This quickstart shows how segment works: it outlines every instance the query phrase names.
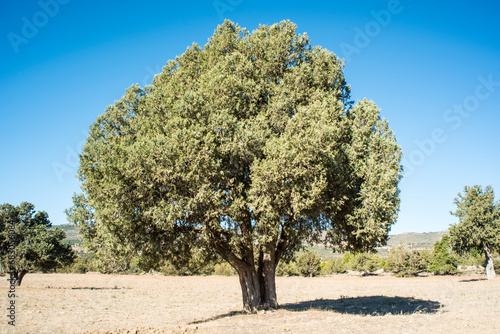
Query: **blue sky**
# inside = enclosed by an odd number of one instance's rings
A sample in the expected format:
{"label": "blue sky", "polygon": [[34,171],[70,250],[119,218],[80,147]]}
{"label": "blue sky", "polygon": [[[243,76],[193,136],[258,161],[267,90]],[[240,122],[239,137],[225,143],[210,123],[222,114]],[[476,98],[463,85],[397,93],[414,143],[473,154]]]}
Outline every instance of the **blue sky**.
{"label": "blue sky", "polygon": [[448,213],[454,209],[453,198],[467,185],[492,185],[500,194],[500,23],[498,19],[500,4],[493,1],[474,2],[468,1],[264,1],[230,0],[174,2],[160,1],[92,1],[70,0],[12,1],[0,0],[0,110],[1,114],[0,149],[0,203],[18,204],[23,201],[33,202],[37,210],[45,210],[54,224],[66,223],[64,209],[70,207],[72,194],[79,191],[79,183],[76,178],[78,154],[90,124],[132,84],[147,85],[167,61],[183,53],[194,41],[203,46],[225,17],[252,31],[260,24],[272,24],[287,18],[298,25],[298,33],[307,32],[313,45],[320,45],[346,59],[345,75],[351,86],[353,99],[369,98],[376,102],[396,135],[405,155],[405,176],[401,183],[401,208],[399,218],[390,233],[441,231],[457,220]]}

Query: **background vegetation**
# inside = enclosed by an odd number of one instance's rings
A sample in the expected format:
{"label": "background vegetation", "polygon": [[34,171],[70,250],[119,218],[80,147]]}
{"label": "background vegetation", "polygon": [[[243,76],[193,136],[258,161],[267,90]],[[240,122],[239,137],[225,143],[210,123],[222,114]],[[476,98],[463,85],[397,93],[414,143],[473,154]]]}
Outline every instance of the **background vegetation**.
{"label": "background vegetation", "polygon": [[[381,272],[390,273],[400,277],[408,277],[433,274],[438,275],[459,274],[463,272],[482,272],[485,261],[484,255],[476,250],[460,255],[451,249],[450,241],[446,231],[426,233],[407,233],[396,235],[390,235],[387,246],[377,248],[377,253],[335,253],[321,245],[307,246],[293,258],[286,262],[280,262],[277,269],[277,276],[315,276],[354,273],[361,275],[368,275]],[[142,269],[139,258],[132,258],[126,267],[117,273],[126,274],[140,274],[144,272],[152,272],[172,276],[203,275],[235,276],[237,272],[221,260],[215,260],[205,264],[200,259],[191,261],[188,266],[176,267],[171,263],[164,262],[156,266],[157,270],[150,271]],[[66,232],[65,243],[73,245],[78,255],[74,263],[57,271],[59,272],[70,273],[105,272],[99,269],[98,262],[91,253],[86,253],[81,246],[82,242],[78,235],[76,226],[69,224],[56,226]],[[495,254],[495,268],[499,273],[500,263],[499,254]]]}

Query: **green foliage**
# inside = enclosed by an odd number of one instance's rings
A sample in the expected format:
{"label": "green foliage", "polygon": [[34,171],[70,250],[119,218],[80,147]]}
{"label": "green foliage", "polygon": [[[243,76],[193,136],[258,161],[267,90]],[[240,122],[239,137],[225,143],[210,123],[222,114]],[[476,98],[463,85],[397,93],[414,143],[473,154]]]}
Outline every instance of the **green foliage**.
{"label": "green foliage", "polygon": [[399,277],[411,277],[427,270],[432,256],[428,250],[417,250],[403,244],[397,246],[393,246],[386,260],[384,268],[385,271],[395,273]]}
{"label": "green foliage", "polygon": [[215,33],[204,49],[195,44],[174,61],[169,62],[150,87],[143,89],[133,85],[122,99],[100,116],[92,127],[81,157],[79,175],[89,204],[96,212],[99,222],[113,234],[130,240],[146,255],[169,254],[179,262],[189,255],[193,241],[205,242],[227,259],[246,254],[250,239],[267,248],[271,245],[298,245],[312,227],[336,227],[329,237],[333,242],[347,241],[350,248],[369,248],[385,240],[390,225],[395,221],[399,202],[397,185],[401,175],[400,150],[386,122],[379,117],[379,110],[372,101],[361,101],[351,108],[349,90],[342,73],[343,64],[334,54],[318,47],[310,47],[308,36],[295,34],[296,26],[287,21],[271,26],[261,26],[252,34],[227,20]]}
{"label": "green foliage", "polygon": [[295,264],[295,269],[297,273],[302,276],[307,276],[312,277],[318,275],[320,272],[320,259],[319,255],[315,252],[310,251],[306,251],[298,255]]}
{"label": "green foliage", "polygon": [[296,270],[295,261],[294,263],[293,259],[289,261],[280,261],[276,269],[276,276],[286,276],[284,277],[291,276],[297,276],[298,274]]}
{"label": "green foliage", "polygon": [[97,267],[93,264],[94,260],[92,256],[78,256],[73,263],[62,268],[58,270],[58,272],[67,273],[75,273],[84,274],[88,272],[94,272],[98,271]]}
{"label": "green foliage", "polygon": [[[326,234],[326,241],[333,247],[368,251],[385,242],[391,225],[396,221],[399,205],[398,184],[402,174],[401,151],[392,132],[374,102],[365,99],[355,103],[350,98],[350,87],[345,81],[342,60],[326,49],[311,46],[307,35],[297,34],[295,25],[287,20],[271,26],[263,25],[251,33],[228,20],[217,28],[204,48],[194,44],[174,60],[168,62],[151,86],[143,88],[134,85],[92,125],[80,159],[79,175],[84,195],[75,198],[75,208],[69,210],[70,221],[80,222],[84,235],[104,249],[98,257],[135,254],[152,260],[147,263],[159,263],[163,260],[185,266],[198,248],[208,256],[216,254],[239,270],[263,273],[262,266],[273,269],[281,259],[290,259],[306,240],[314,240]],[[266,260],[255,261],[256,254]]]}
{"label": "green foliage", "polygon": [[223,263],[216,264],[214,270],[213,274],[215,275],[224,276],[234,276],[237,274],[235,270],[227,263],[223,262]]}
{"label": "green foliage", "polygon": [[343,258],[339,257],[320,264],[321,270],[321,274],[324,275],[338,274],[345,273],[347,269],[343,262]]}
{"label": "green foliage", "polygon": [[166,276],[180,276],[184,275],[184,274],[187,269],[184,267],[180,268],[175,266],[171,263],[170,262],[166,262],[160,269],[161,273]]}
{"label": "green foliage", "polygon": [[489,186],[484,189],[478,185],[471,187],[465,187],[463,194],[458,194],[453,203],[457,206],[457,210],[450,213],[459,218],[459,223],[450,227],[450,236],[452,245],[454,250],[459,253],[468,252],[475,249],[482,252],[487,248],[490,253],[494,251],[500,251],[500,204],[495,202],[493,189]]}
{"label": "green foliage", "polygon": [[384,260],[375,254],[369,253],[355,253],[351,254],[346,252],[343,259],[343,263],[346,268],[350,270],[364,272],[373,272],[380,269],[384,267]]}
{"label": "green foliage", "polygon": [[[178,264],[167,261],[163,261],[161,265],[155,267],[160,269],[160,271],[166,275],[173,276],[181,275],[219,275],[232,276],[219,273],[226,267],[221,267],[217,269],[219,264],[221,264],[221,260],[213,260],[207,261],[202,257],[198,256],[193,257],[187,264],[180,266]],[[149,265],[148,267],[140,266],[143,270],[147,271],[153,269]],[[216,272],[216,270],[219,270],[218,274]]]}
{"label": "green foliage", "polygon": [[132,263],[134,255],[137,256],[129,243],[122,239],[117,235],[110,232],[109,227],[100,223],[95,218],[95,210],[88,204],[87,199],[83,194],[74,194],[73,199],[73,206],[65,211],[68,221],[76,225],[79,234],[83,241],[83,247],[93,254],[93,264],[100,273],[117,273],[127,271]]}
{"label": "green foliage", "polygon": [[[70,246],[62,242],[65,237],[65,232],[56,228],[52,228],[47,213],[43,211],[35,212],[34,205],[30,203],[24,202],[17,206],[6,204],[0,205],[0,254],[2,261],[2,266],[9,271],[9,257],[12,245],[15,254],[14,265],[12,272],[20,286],[23,277],[27,273],[34,270],[51,271],[69,264],[73,262],[75,255]],[[14,230],[10,229],[14,223]]]}
{"label": "green foliage", "polygon": [[459,218],[459,223],[450,227],[450,234],[452,246],[455,251],[461,254],[474,250],[482,251],[485,257],[486,263],[486,273],[489,280],[495,276],[494,265],[492,255],[495,251],[500,251],[500,203],[495,202],[494,192],[490,185],[484,189],[480,186],[476,185],[472,187],[466,186],[462,194],[455,198],[454,203],[457,207],[456,211],[450,213]]}
{"label": "green foliage", "polygon": [[485,258],[483,254],[477,250],[474,249],[469,252],[460,254],[459,254],[452,252],[453,256],[457,259],[459,265],[463,267],[473,266],[480,267],[478,266],[483,266],[485,263]]}
{"label": "green foliage", "polygon": [[463,194],[458,194],[453,203],[457,206],[456,211],[450,213],[459,218],[459,223],[450,227],[450,236],[452,245],[454,250],[459,253],[468,252],[474,249],[482,251],[486,248],[491,252],[496,251],[500,251],[500,204],[495,202],[493,189],[489,186],[483,190],[481,186],[477,186],[470,187],[465,186]]}
{"label": "green foliage", "polygon": [[443,235],[441,241],[436,241],[433,251],[433,260],[428,269],[429,271],[439,275],[444,275],[453,274],[457,273],[457,268],[458,262],[457,258],[450,253],[451,249],[450,243],[450,239],[448,235]]}

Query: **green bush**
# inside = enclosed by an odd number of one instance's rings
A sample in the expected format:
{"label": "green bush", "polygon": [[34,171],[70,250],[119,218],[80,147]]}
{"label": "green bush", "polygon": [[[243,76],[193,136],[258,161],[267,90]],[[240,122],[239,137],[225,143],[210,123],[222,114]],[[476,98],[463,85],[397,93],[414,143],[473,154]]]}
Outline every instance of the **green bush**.
{"label": "green bush", "polygon": [[138,262],[138,258],[133,258],[130,263],[128,267],[123,273],[124,274],[139,274],[143,272],[143,271],[139,265]]}
{"label": "green bush", "polygon": [[327,275],[345,273],[346,269],[346,267],[343,263],[343,259],[339,257],[339,258],[334,259],[320,264],[321,271],[320,269],[320,271],[322,275]]}
{"label": "green bush", "polygon": [[180,267],[180,268],[175,266],[171,263],[169,262],[165,262],[163,266],[161,266],[160,271],[163,275],[168,276],[178,276],[185,275],[186,270],[187,272],[187,267]]}
{"label": "green bush", "polygon": [[94,258],[92,256],[84,255],[82,256],[78,256],[71,265],[69,265],[57,270],[57,272],[66,273],[79,273],[83,274],[87,272],[93,272],[98,271],[98,270],[94,262]]}
{"label": "green bush", "polygon": [[164,275],[171,276],[183,276],[206,275],[219,275],[215,271],[217,265],[222,263],[221,259],[213,258],[208,258],[207,256],[203,256],[200,251],[196,251],[193,255],[188,262],[181,266],[175,266],[170,262],[166,260],[162,260],[160,270]]}
{"label": "green bush", "polygon": [[296,276],[297,274],[295,263],[292,261],[288,262],[280,261],[276,269],[276,276],[282,276],[280,277],[289,276]]}
{"label": "green bush", "polygon": [[346,253],[343,260],[344,265],[346,265],[349,270],[364,272],[373,272],[380,269],[384,267],[384,260],[375,254],[367,253],[356,253],[352,254]]}
{"label": "green bush", "polygon": [[224,262],[222,263],[216,264],[214,270],[214,275],[225,276],[233,276],[237,275],[237,272],[235,271],[233,267],[231,267],[228,263]]}
{"label": "green bush", "polygon": [[416,250],[409,246],[402,244],[392,247],[384,265],[384,270],[395,274],[399,277],[410,277],[415,276],[422,272],[426,271],[428,267],[432,257],[431,253],[427,250]]}
{"label": "green bush", "polygon": [[433,252],[434,254],[433,260],[431,264],[428,269],[430,271],[437,275],[443,275],[454,274],[458,272],[457,268],[458,262],[457,258],[451,254],[451,248],[449,236],[445,234],[442,237],[441,241],[436,241]]}
{"label": "green bush", "polygon": [[300,254],[297,258],[295,262],[295,268],[297,273],[302,276],[307,276],[312,277],[320,273],[320,255],[315,252],[309,251]]}
{"label": "green bush", "polygon": [[70,269],[72,273],[81,273],[83,274],[90,271],[93,271],[92,265],[88,262],[90,262],[88,258],[79,258],[71,265]]}
{"label": "green bush", "polygon": [[461,254],[463,255],[458,255],[452,252],[457,260],[459,265],[463,267],[474,266],[478,267],[480,266],[484,266],[485,261],[485,257],[482,253],[475,249],[474,249],[470,251],[472,252]]}

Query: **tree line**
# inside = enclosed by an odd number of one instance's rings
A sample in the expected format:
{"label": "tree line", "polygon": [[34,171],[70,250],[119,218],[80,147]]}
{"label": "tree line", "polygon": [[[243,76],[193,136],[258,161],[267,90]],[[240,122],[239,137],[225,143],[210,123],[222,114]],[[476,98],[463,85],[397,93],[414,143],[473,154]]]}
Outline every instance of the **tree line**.
{"label": "tree line", "polygon": [[[429,274],[440,275],[452,275],[471,270],[475,273],[484,271],[487,262],[485,256],[477,250],[460,254],[453,250],[449,235],[444,235],[441,240],[436,242],[433,249],[417,249],[403,243],[392,247],[387,256],[381,256],[375,253],[344,253],[326,261],[314,250],[301,251],[290,260],[279,264],[276,270],[276,275],[280,277],[289,276],[315,277],[353,272],[358,275],[365,275],[390,273],[398,277],[412,277]],[[67,273],[83,273],[90,272],[136,274],[146,273],[138,258],[134,258],[127,262],[114,261],[107,264],[101,260],[96,259],[92,254],[82,254],[75,262],[59,269],[58,272]],[[215,275],[226,276],[234,276],[238,273],[230,266],[222,261],[212,261],[206,262],[194,260],[185,266],[177,267],[171,263],[165,262],[158,266],[156,273],[169,276]],[[497,274],[500,270],[500,254],[494,252],[493,257],[494,266]]]}
{"label": "tree line", "polygon": [[[482,188],[478,186],[464,188],[454,201],[458,209],[453,214],[459,217],[459,223],[451,226],[449,235],[443,235],[441,240],[435,243],[433,250],[416,249],[402,243],[392,247],[387,257],[381,257],[375,253],[361,252],[346,253],[334,259],[323,261],[317,252],[309,250],[299,252],[286,261],[282,261],[276,268],[276,276],[312,276],[338,274],[354,271],[364,274],[373,273],[382,269],[400,277],[410,277],[425,273],[440,275],[455,274],[467,267],[484,267],[488,278],[492,278],[500,268],[498,236],[498,210],[499,204],[494,202],[494,193],[491,187]],[[201,250],[194,250],[191,259],[183,265],[163,259],[156,263],[146,262],[139,256],[120,257],[112,253],[82,253],[77,255],[68,244],[64,244],[65,232],[57,228],[53,228],[45,211],[36,212],[33,204],[24,202],[17,207],[9,204],[0,205],[0,273],[10,272],[19,286],[27,273],[35,271],[48,272],[79,273],[89,272],[138,274],[154,269],[165,275],[220,275],[229,276],[238,274],[233,268],[216,256],[207,261]],[[86,243],[100,250],[88,230],[89,225],[79,225],[79,232]],[[14,261],[9,261],[10,253],[14,254]],[[68,214],[74,215],[74,211],[68,210]],[[8,246],[14,244],[13,248]]]}

